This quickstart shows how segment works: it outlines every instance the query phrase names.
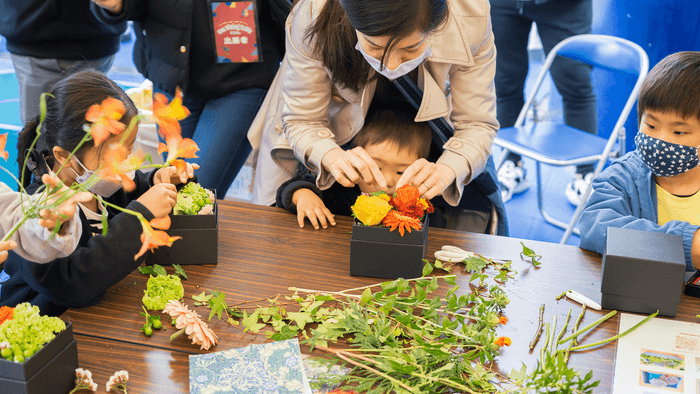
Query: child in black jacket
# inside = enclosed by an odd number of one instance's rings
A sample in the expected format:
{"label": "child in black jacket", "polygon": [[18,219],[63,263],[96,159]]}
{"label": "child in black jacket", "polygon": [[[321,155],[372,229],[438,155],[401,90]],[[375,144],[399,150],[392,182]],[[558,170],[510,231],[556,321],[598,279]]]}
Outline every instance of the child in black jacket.
{"label": "child in black jacket", "polygon": [[[85,135],[86,114],[91,106],[111,97],[122,102],[127,109],[119,121],[126,126],[137,113],[135,106],[119,86],[98,71],[79,71],[57,82],[47,100],[47,110],[37,147],[29,153],[31,160],[25,164],[23,155],[18,159],[20,171],[25,167],[32,169],[37,180],[26,186],[29,193],[35,192],[41,185],[41,172],[55,173],[67,185],[85,182],[90,191],[101,196],[105,202],[140,213],[147,220],[168,215],[176,201],[176,189],[173,183],[179,183],[182,178],[176,175],[173,167],[164,168],[145,174],[137,170],[133,176],[135,189],[127,193],[119,183],[101,179],[95,184],[88,180],[93,172],[106,165],[105,156],[112,145],[121,143],[130,153],[137,134],[135,129],[123,140],[123,134],[111,135],[97,147],[92,140],[84,144],[74,155],[70,155]],[[134,258],[142,247],[142,226],[137,217],[110,207],[103,207],[95,198],[80,205],[79,215],[83,229],[77,249],[67,257],[57,259],[45,264],[35,264],[12,253],[4,268],[11,278],[0,286],[0,305],[13,306],[22,302],[30,302],[40,308],[42,314],[58,316],[70,307],[81,307],[96,304],[108,288],[120,281],[143,262],[144,258]],[[36,120],[27,123],[19,136],[18,151],[24,152],[28,150],[35,136],[39,119],[38,115]],[[102,236],[101,213],[106,209],[109,224],[107,234]],[[192,175],[192,167],[188,166],[188,175]]]}
{"label": "child in black jacket", "polygon": [[[395,108],[378,110],[368,121],[352,142],[355,151],[362,155],[368,155],[376,162],[385,178],[388,186],[387,193],[394,194],[397,183],[403,173],[411,164],[420,159],[425,160],[429,153],[431,141],[431,132],[427,123],[417,123],[413,121],[413,116],[410,112]],[[367,184],[360,180],[353,188],[347,188],[336,182],[328,189],[321,191],[315,184],[315,178],[309,174],[292,178],[278,188],[276,206],[284,208],[297,215],[299,226],[303,228],[306,217],[316,229],[327,228],[328,224],[335,225],[334,215],[351,216],[351,207],[361,193],[368,193],[379,191],[376,185]],[[445,227],[445,218],[438,210],[430,216],[430,225],[434,227]]]}

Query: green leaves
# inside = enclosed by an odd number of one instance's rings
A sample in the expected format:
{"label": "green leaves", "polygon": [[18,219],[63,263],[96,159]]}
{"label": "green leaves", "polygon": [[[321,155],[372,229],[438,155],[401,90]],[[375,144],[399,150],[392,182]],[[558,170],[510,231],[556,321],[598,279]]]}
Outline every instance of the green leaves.
{"label": "green leaves", "polygon": [[211,310],[208,320],[211,320],[214,315],[217,315],[220,320],[222,314],[226,311],[227,307],[225,300],[225,294],[217,290],[217,291],[212,293],[212,297],[208,299],[209,306]]}
{"label": "green leaves", "polygon": [[257,310],[249,316],[247,312],[243,312],[243,317],[241,320],[241,324],[244,329],[244,332],[258,333],[261,329],[265,327],[265,324],[259,323],[258,322],[259,311]]}
{"label": "green leaves", "polygon": [[181,266],[177,264],[173,264],[173,266],[175,269],[175,275],[181,275],[179,276],[186,278],[184,279],[188,279],[187,275],[184,270]]}
{"label": "green leaves", "polygon": [[523,251],[521,253],[521,258],[525,260],[530,257],[533,267],[538,267],[542,264],[538,261],[540,260],[542,256],[541,255],[537,255],[533,250],[527,247],[521,242],[520,242],[523,247]]}
{"label": "green leaves", "polygon": [[146,265],[148,266],[139,267],[139,271],[142,275],[143,274],[151,275],[155,277],[162,275],[168,275],[164,267],[161,266],[157,264],[155,264],[151,266]]}
{"label": "green leaves", "polygon": [[477,272],[482,270],[489,264],[488,260],[481,256],[471,256],[464,260],[465,268],[468,272]]}

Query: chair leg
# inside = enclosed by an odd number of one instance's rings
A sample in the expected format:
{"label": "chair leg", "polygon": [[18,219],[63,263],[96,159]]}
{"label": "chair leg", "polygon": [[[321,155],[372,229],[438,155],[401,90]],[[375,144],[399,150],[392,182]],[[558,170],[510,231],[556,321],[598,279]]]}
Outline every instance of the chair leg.
{"label": "chair leg", "polygon": [[509,153],[509,152],[507,149],[503,148],[501,156],[498,161],[499,162],[495,163],[495,168],[497,172],[500,168],[500,167],[505,161]]}
{"label": "chair leg", "polygon": [[[543,199],[541,173],[541,163],[536,161],[536,174],[537,190],[538,206],[541,214],[546,222],[564,230],[568,230],[568,224],[564,222],[554,218],[547,213],[544,208],[543,203]],[[574,227],[573,232],[578,235],[579,233],[578,229]]]}

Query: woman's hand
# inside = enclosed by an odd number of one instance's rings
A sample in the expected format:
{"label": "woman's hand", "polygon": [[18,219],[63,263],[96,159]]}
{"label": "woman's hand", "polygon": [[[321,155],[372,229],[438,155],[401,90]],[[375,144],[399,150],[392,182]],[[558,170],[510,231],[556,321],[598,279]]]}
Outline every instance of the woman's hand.
{"label": "woman's hand", "polygon": [[456,175],[452,169],[446,165],[441,163],[432,163],[424,159],[419,159],[408,167],[397,183],[396,189],[404,185],[409,184],[417,188],[423,198],[429,200],[438,195],[441,195],[444,191],[455,179]]}
{"label": "woman's hand", "polygon": [[123,6],[123,0],[90,0],[95,4],[109,11],[114,14],[120,14],[122,10]]}
{"label": "woman's hand", "polygon": [[159,218],[167,216],[169,214],[176,203],[177,195],[176,187],[172,184],[168,183],[160,183],[155,185],[137,199],[137,201],[144,205],[155,217]]}
{"label": "woman's hand", "polygon": [[174,166],[165,167],[158,170],[154,176],[153,180],[154,184],[165,183],[169,183],[175,185],[187,183],[187,180],[194,177],[194,170],[199,169],[199,165],[197,164],[186,163],[187,167],[183,173],[179,174],[177,168]]}
{"label": "woman's hand", "polygon": [[310,189],[303,188],[294,192],[292,196],[292,203],[296,205],[297,209],[297,217],[299,225],[302,229],[304,226],[304,218],[307,217],[315,229],[319,229],[319,221],[323,228],[327,228],[329,222],[332,226],[336,225],[333,214],[329,211],[321,199]]}
{"label": "woman's hand", "polygon": [[330,172],[337,182],[346,187],[354,187],[360,179],[370,185],[374,184],[383,190],[387,190],[387,184],[384,177],[376,163],[362,147],[356,147],[350,150],[345,151],[340,148],[336,148],[331,150],[323,156],[322,162],[323,166]]}

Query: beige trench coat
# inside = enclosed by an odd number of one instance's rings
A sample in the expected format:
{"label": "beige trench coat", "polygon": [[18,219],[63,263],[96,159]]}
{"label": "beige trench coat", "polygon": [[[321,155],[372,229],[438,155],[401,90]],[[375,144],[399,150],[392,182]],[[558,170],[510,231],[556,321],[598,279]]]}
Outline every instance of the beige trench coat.
{"label": "beige trench coat", "polygon": [[[369,83],[357,92],[332,84],[327,68],[313,55],[312,48],[304,34],[327,0],[302,0],[291,12],[286,22],[286,53],[279,71],[248,133],[248,137],[257,155],[253,188],[253,203],[274,205],[277,188],[295,174],[299,161],[317,173],[317,184],[322,190],[330,187],[335,180],[321,165],[321,159],[330,150],[348,142],[358,133],[363,124],[375,90],[376,82]],[[499,127],[496,117],[496,101],[494,81],[496,55],[487,0],[448,0],[449,18],[446,27],[429,38],[432,55],[418,67],[418,85],[425,94],[415,120],[420,122],[446,116],[455,129],[455,135],[444,146],[444,152],[438,160],[454,170],[457,179],[442,194],[448,203],[456,205],[460,199],[463,187],[482,171],[491,153],[492,142]]]}

